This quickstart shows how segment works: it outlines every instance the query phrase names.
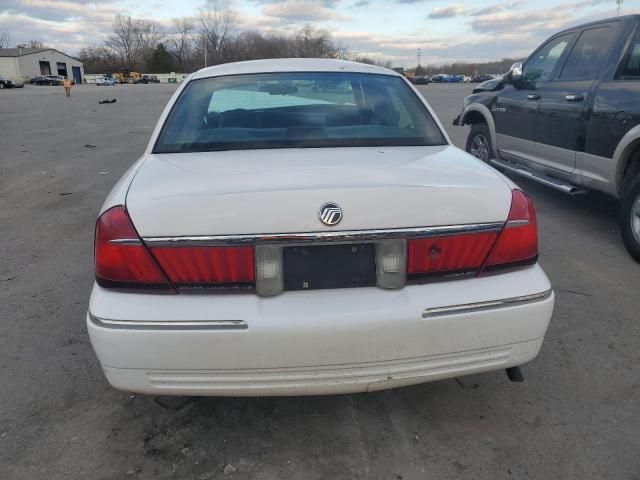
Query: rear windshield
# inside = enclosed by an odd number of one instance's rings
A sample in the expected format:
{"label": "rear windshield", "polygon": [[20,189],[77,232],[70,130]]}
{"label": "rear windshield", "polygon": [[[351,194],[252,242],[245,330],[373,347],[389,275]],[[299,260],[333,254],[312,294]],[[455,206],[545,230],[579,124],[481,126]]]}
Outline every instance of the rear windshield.
{"label": "rear windshield", "polygon": [[160,133],[153,153],[195,152],[240,149],[359,146],[440,145],[447,143],[440,130],[423,104],[401,78],[387,75],[346,73],[271,73],[208,78],[193,81],[188,84],[173,107]]}

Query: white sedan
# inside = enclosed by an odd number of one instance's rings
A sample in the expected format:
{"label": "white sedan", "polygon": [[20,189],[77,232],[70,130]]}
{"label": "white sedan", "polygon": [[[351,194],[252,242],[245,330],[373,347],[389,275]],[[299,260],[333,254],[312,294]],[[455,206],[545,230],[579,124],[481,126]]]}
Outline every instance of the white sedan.
{"label": "white sedan", "polygon": [[402,76],[388,69],[337,60],[289,59],[244,62],[205,68],[187,78],[169,101],[142,156],[116,184],[100,211],[95,234],[95,282],[86,319],[91,340],[109,382],[118,389],[153,394],[208,395],[304,395],[370,391],[501,369],[517,378],[520,366],[538,355],[552,314],[554,297],[549,281],[538,264],[537,225],[533,202],[507,178],[453,145],[428,104]]}
{"label": "white sedan", "polygon": [[112,77],[97,77],[96,80],[96,85],[99,86],[112,86],[116,85],[116,80]]}

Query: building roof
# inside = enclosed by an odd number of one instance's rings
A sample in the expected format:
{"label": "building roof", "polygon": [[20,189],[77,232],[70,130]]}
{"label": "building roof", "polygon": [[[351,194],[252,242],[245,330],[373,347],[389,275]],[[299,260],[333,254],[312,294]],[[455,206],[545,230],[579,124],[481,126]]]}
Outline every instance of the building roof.
{"label": "building roof", "polygon": [[341,60],[318,58],[286,58],[282,59],[265,59],[230,63],[204,68],[194,73],[192,79],[228,75],[281,72],[331,72],[374,73],[395,76],[401,76],[396,72],[389,69],[361,63]]}
{"label": "building roof", "polygon": [[0,48],[0,57],[16,57],[31,54],[37,53],[48,50],[54,50],[51,48]]}
{"label": "building roof", "polygon": [[42,48],[0,48],[0,57],[16,57],[28,55],[35,54],[47,51],[54,51],[59,53],[67,57],[80,62],[77,58],[60,51],[54,48],[48,47],[44,47]]}

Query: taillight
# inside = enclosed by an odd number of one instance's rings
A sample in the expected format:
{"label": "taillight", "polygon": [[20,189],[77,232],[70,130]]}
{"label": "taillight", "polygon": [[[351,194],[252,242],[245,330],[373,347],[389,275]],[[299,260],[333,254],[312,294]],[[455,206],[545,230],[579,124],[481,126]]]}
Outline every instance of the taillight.
{"label": "taillight", "polygon": [[507,221],[501,232],[482,232],[409,240],[408,249],[407,272],[409,279],[432,276],[440,277],[451,275],[473,275],[483,272],[505,267],[532,264],[537,260],[537,227],[535,211],[532,201],[520,190],[513,190],[510,210]]}
{"label": "taillight", "polygon": [[500,267],[523,264],[535,263],[538,255],[537,223],[535,210],[532,200],[525,195],[521,190],[513,190],[511,208],[507,221],[486,263],[485,270],[491,270]]}
{"label": "taillight", "polygon": [[97,281],[101,286],[124,288],[136,288],[171,289],[170,285],[162,272],[139,237],[124,207],[125,206],[115,206],[102,214],[97,220],[95,232],[95,272]]}
{"label": "taillight", "polygon": [[187,246],[167,246],[147,248],[139,236],[124,206],[116,206],[103,213],[97,220],[95,238],[95,259],[96,279],[101,286],[115,288],[143,288],[164,289],[175,292],[172,286],[178,288],[201,288],[222,289],[253,288],[255,284],[254,253],[253,247],[209,247]]}
{"label": "taillight", "polygon": [[498,232],[481,232],[479,233],[472,233],[412,240],[408,241],[408,264],[407,273],[411,277],[433,274],[476,273],[481,269],[488,255],[498,236]]}
{"label": "taillight", "polygon": [[215,288],[237,288],[248,287],[252,288],[255,281],[254,260],[254,247],[216,247],[182,246],[167,246],[165,247],[152,247],[151,252],[171,281],[177,288],[192,287]]}

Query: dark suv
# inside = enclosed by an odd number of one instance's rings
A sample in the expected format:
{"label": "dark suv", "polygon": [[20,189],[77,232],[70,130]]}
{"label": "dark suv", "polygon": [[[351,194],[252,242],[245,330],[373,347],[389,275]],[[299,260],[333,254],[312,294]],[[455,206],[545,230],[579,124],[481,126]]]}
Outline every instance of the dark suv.
{"label": "dark suv", "polygon": [[454,121],[454,125],[472,125],[465,148],[473,155],[502,169],[522,175],[570,194],[582,193],[588,189],[599,190],[621,199],[621,231],[627,249],[634,259],[640,262],[640,15],[631,15],[591,23],[560,32],[546,41],[522,64],[516,63],[504,78],[505,86],[499,91],[474,94],[465,99],[463,111]]}

